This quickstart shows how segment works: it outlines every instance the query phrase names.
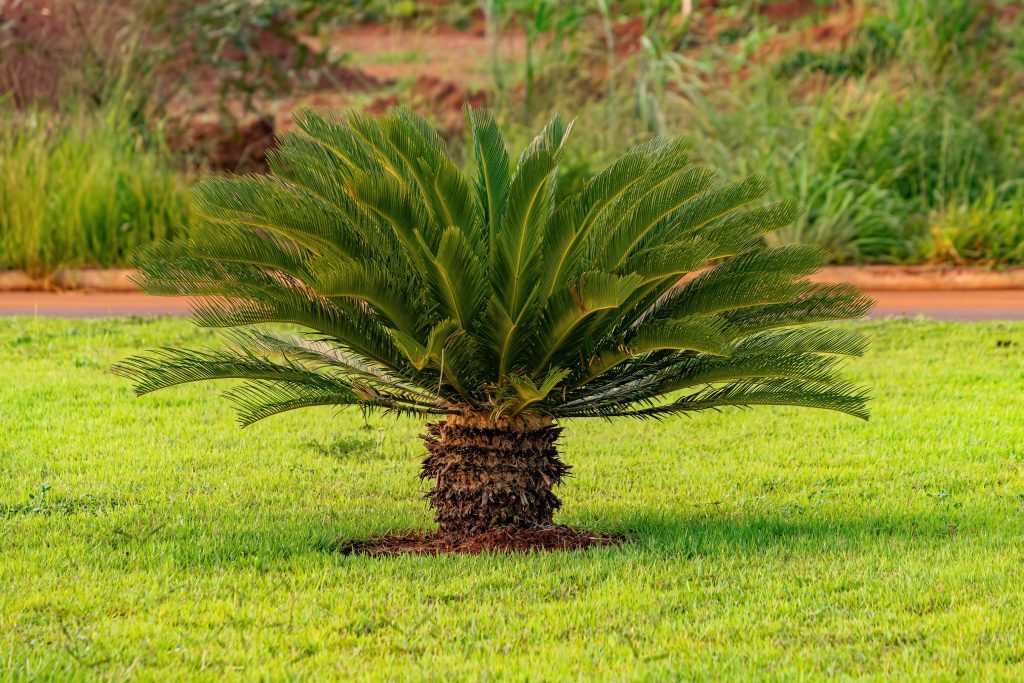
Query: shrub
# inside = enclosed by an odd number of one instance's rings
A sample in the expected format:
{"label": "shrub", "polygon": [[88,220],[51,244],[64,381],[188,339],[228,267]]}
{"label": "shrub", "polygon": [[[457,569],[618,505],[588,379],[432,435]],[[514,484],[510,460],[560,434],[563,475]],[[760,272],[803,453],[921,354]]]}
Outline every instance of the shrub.
{"label": "shrub", "polygon": [[[210,178],[195,190],[197,220],[187,240],[158,244],[139,252],[140,285],[151,294],[198,295],[197,322],[206,326],[236,328],[224,350],[171,349],[121,362],[114,370],[134,380],[139,394],[191,381],[237,378],[248,382],[229,390],[243,425],[292,409],[318,405],[349,406],[441,416],[428,430],[422,476],[435,482],[429,499],[443,533],[462,535],[503,525],[548,525],[560,503],[553,490],[569,469],[558,457],[556,420],[591,417],[661,418],[730,406],[785,404],[831,409],[866,418],[865,393],[835,375],[840,356],[861,354],[866,342],[859,334],[804,324],[862,316],[871,302],[848,285],[817,285],[802,279],[825,263],[826,253],[811,246],[764,248],[762,236],[789,223],[801,212],[793,200],[760,205],[769,185],[761,175],[723,184],[678,140],[655,140],[634,148],[559,203],[555,185],[571,127],[556,116],[512,164],[495,122],[485,113],[469,114],[477,172],[475,184],[455,166],[440,137],[423,120],[401,109],[380,120],[353,113],[344,121],[307,112],[296,121],[303,133],[285,135],[271,161],[274,177]],[[286,335],[260,325],[297,323],[304,333]]]}

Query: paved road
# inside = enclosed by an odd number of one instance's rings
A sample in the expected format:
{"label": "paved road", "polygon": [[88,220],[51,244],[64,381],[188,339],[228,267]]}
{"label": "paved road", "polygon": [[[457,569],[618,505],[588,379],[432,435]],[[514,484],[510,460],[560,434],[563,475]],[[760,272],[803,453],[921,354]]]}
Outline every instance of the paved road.
{"label": "paved road", "polygon": [[[879,302],[871,317],[902,316],[914,317],[919,315],[944,320],[972,321],[991,320],[1024,320],[1024,290],[1004,290],[999,291],[899,292],[868,292]],[[174,315],[188,315],[190,302],[183,298],[150,297],[139,294],[100,294],[32,292],[12,293],[0,293],[0,315],[31,315],[58,317],[84,317]]]}
{"label": "paved road", "polygon": [[895,292],[883,291],[868,292],[878,302],[870,317],[904,316],[909,317],[923,316],[941,320],[964,321],[1007,320],[1024,320],[1024,290],[982,291]]}
{"label": "paved road", "polygon": [[0,316],[18,315],[79,318],[88,317],[176,315],[185,317],[190,311],[188,298],[179,297],[152,297],[140,294],[61,292],[2,292],[0,296]]}

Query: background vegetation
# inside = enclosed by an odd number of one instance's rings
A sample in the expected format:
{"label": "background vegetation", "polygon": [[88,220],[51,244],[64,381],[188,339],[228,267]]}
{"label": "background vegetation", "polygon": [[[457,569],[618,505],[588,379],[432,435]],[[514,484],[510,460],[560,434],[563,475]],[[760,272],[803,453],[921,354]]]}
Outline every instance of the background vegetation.
{"label": "background vegetation", "polygon": [[[750,0],[700,1],[686,18],[677,1],[462,0],[443,3],[385,0],[320,3],[297,0],[111,3],[106,11],[86,11],[73,0],[10,0],[0,5],[0,80],[4,154],[3,196],[24,198],[0,203],[0,267],[54,268],[64,264],[118,265],[133,243],[172,231],[186,216],[179,189],[200,169],[259,170],[269,133],[252,122],[283,121],[301,93],[314,94],[311,103],[378,110],[401,101],[446,123],[464,99],[491,105],[523,138],[555,109],[578,117],[575,150],[563,180],[571,188],[627,145],[655,134],[691,136],[704,159],[732,176],[766,170],[776,181],[775,195],[795,195],[811,209],[797,224],[775,237],[778,242],[820,242],[828,247],[836,262],[1016,264],[1024,259],[1024,11],[1013,0],[864,0],[773,2]],[[416,71],[429,56],[408,47],[377,58],[395,64],[398,77],[381,80],[360,70],[365,61],[356,31],[390,33],[483,36],[494,49],[484,49],[448,84],[448,95],[424,95]],[[133,181],[89,181],[89,170],[66,159],[108,157],[108,175]],[[52,186],[21,170],[28,164],[74,174]],[[89,126],[102,127],[106,143],[78,140]],[[107,206],[102,212],[76,202]]]}
{"label": "background vegetation", "polygon": [[0,250],[0,268],[19,268],[38,275],[58,265],[69,266],[88,265],[115,266],[123,263],[128,252],[138,245],[175,235],[187,220],[186,180],[158,136],[143,134],[116,108],[100,109],[79,108],[60,115],[40,108],[25,112],[7,112],[0,128]]}

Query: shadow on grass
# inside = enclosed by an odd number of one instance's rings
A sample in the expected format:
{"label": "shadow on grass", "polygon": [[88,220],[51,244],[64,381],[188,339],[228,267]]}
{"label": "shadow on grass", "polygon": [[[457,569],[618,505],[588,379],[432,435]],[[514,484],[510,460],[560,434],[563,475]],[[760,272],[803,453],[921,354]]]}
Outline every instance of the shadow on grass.
{"label": "shadow on grass", "polygon": [[948,541],[956,535],[956,528],[948,525],[945,517],[939,514],[861,515],[845,518],[814,516],[810,514],[795,515],[791,517],[754,514],[733,516],[683,515],[631,509],[615,509],[607,511],[588,525],[612,533],[623,534],[627,539],[627,547],[633,545],[644,550],[689,556],[724,556],[786,552],[802,555],[817,554],[828,551],[853,550],[860,546],[873,546],[879,543],[910,545],[917,543],[933,544],[939,541]]}
{"label": "shadow on grass", "polygon": [[[654,554],[677,558],[758,556],[784,554],[798,558],[833,552],[855,552],[884,544],[890,549],[951,542],[956,534],[940,515],[888,515],[860,516],[843,519],[806,516],[791,518],[756,515],[731,517],[685,516],[659,512],[606,508],[598,515],[586,520],[559,520],[573,527],[598,533],[621,534],[627,539],[624,546],[592,549],[583,552],[616,555]],[[243,520],[211,520],[209,526],[194,522],[186,526],[167,526],[146,541],[153,544],[152,551],[186,568],[231,566],[270,569],[303,556],[336,556],[339,562],[350,561],[336,551],[340,542],[364,539],[424,529],[407,517],[385,527],[376,519],[367,521],[364,529],[356,518],[340,523],[325,522],[321,517],[308,519],[262,520],[260,526],[246,528]]]}

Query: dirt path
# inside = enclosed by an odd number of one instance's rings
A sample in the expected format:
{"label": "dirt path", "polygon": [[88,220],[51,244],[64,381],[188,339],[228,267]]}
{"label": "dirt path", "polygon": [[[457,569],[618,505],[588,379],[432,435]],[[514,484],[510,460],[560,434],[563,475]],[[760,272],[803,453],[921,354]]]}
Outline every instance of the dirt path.
{"label": "dirt path", "polygon": [[[0,292],[0,315],[16,315],[78,318],[88,317],[170,315],[184,316],[189,314],[189,301],[183,298],[150,297],[139,294],[89,294],[77,292],[60,293],[44,292]],[[1024,320],[1024,290],[1006,290],[1002,291],[892,292],[884,291],[868,292],[879,302],[871,317],[901,316],[914,317],[919,315],[942,320],[969,321],[996,320]]]}
{"label": "dirt path", "polygon": [[[331,33],[329,40],[332,49],[350,54],[352,64],[371,76],[384,81],[405,78],[413,79],[425,75],[455,82],[466,87],[479,88],[489,83],[492,52],[491,42],[481,28],[463,31],[441,26],[431,31],[417,31],[378,25],[365,25],[345,28]],[[519,62],[523,59],[526,49],[526,36],[520,31],[510,31],[500,35],[498,51],[501,61]]]}

